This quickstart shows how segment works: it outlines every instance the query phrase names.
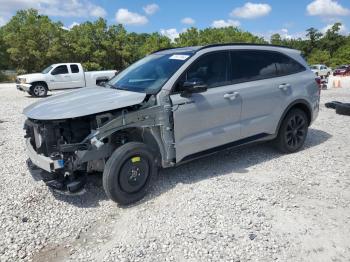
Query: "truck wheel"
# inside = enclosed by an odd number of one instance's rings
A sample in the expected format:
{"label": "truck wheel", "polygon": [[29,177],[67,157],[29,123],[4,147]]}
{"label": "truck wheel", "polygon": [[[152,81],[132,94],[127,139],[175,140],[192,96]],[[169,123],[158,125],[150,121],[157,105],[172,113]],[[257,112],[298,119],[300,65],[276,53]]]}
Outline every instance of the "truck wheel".
{"label": "truck wheel", "polygon": [[35,84],[31,87],[30,92],[31,95],[37,97],[43,97],[47,96],[47,94],[48,90],[46,85],[42,83],[39,83]]}
{"label": "truck wheel", "polygon": [[288,112],[283,121],[280,127],[277,138],[276,137],[275,143],[278,149],[283,153],[293,153],[299,150],[304,144],[307,135],[308,129],[308,119],[304,111],[297,109],[293,109]]}
{"label": "truck wheel", "polygon": [[136,202],[144,197],[146,194],[152,181],[157,174],[158,170],[153,152],[144,143],[134,142],[129,142],[116,149],[107,162],[103,174],[103,187],[108,197],[112,200],[122,205],[127,205]]}

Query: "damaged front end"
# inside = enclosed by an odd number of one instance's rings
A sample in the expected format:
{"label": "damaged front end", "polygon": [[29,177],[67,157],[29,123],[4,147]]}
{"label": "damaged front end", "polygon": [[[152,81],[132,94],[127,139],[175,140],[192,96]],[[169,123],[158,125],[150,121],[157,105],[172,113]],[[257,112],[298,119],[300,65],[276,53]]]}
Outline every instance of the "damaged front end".
{"label": "damaged front end", "polygon": [[106,161],[111,155],[115,149],[124,144],[131,141],[141,141],[149,145],[156,153],[158,157],[156,160],[160,166],[166,167],[174,165],[175,154],[172,121],[172,114],[170,105],[164,105],[160,106],[154,105],[132,110],[124,109],[112,112],[69,119],[55,120],[41,120],[27,119],[24,126],[28,155],[34,165],[48,172],[45,181],[48,185],[57,189],[73,192],[81,188],[85,181],[86,174],[93,172],[103,172]]}
{"label": "damaged front end", "polygon": [[75,180],[79,173],[98,171],[103,171],[103,159],[109,156],[113,150],[109,142],[103,147],[97,150],[87,143],[81,143],[86,137],[90,135],[92,131],[97,129],[112,118],[112,114],[104,114],[93,117],[82,117],[73,119],[59,120],[41,120],[27,119],[24,124],[27,152],[32,163],[43,170],[52,174],[51,176],[47,174],[44,176],[49,179],[48,183],[58,189],[62,189],[67,186],[67,178],[71,182]]}

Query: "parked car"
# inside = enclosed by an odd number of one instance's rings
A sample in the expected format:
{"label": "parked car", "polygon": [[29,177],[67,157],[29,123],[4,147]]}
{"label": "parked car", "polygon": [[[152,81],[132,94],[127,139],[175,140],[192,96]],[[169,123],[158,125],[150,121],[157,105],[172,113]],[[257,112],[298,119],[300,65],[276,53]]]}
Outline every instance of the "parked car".
{"label": "parked car", "polygon": [[18,90],[27,92],[31,95],[37,97],[43,97],[47,95],[48,90],[68,89],[73,88],[79,88],[88,86],[91,87],[100,85],[106,82],[116,74],[116,70],[98,71],[84,72],[82,65],[79,63],[61,63],[59,64],[54,64],[46,68],[40,73],[21,75],[16,78],[16,85]]}
{"label": "parked car", "polygon": [[343,65],[338,67],[334,70],[333,75],[336,76],[343,76],[350,75],[350,65]]}
{"label": "parked car", "polygon": [[319,64],[316,65],[311,65],[310,67],[312,71],[317,75],[315,76],[324,77],[329,77],[330,74],[331,76],[332,71],[333,70],[325,65]]}
{"label": "parked car", "polygon": [[156,176],[159,167],[164,168],[172,167],[211,153],[224,149],[256,142],[272,140],[280,151],[286,153],[293,153],[301,149],[307,136],[308,128],[318,115],[320,94],[320,89],[312,72],[297,50],[267,45],[224,44],[163,50],[152,54],[131,65],[108,82],[105,88],[86,88],[51,97],[35,103],[23,109],[27,119],[25,123],[27,152],[33,164],[50,173],[45,173],[47,184],[61,190],[75,191],[82,185],[86,174],[95,171],[103,171],[103,186],[109,198],[121,204],[129,204],[139,200],[145,195],[152,180]]}

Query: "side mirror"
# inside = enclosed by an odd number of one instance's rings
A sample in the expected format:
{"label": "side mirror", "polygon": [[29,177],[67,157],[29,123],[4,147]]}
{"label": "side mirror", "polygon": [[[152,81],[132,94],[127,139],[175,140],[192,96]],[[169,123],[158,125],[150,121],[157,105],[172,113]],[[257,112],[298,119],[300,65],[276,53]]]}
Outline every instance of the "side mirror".
{"label": "side mirror", "polygon": [[203,81],[199,80],[196,80],[192,81],[185,81],[182,86],[183,90],[181,93],[181,96],[184,97],[190,97],[192,93],[201,93],[207,91],[207,86]]}

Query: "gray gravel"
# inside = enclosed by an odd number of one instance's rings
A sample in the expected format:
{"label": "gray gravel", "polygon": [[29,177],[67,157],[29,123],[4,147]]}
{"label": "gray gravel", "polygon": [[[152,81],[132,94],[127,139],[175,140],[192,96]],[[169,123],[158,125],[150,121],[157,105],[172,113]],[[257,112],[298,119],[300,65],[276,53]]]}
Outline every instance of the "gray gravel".
{"label": "gray gravel", "polygon": [[[293,155],[281,155],[267,145],[252,146],[244,149],[228,151],[175,168],[162,171],[153,188],[152,193],[139,203],[129,208],[121,208],[106,198],[98,176],[92,177],[82,195],[67,196],[51,191],[41,181],[35,181],[27,170],[22,127],[24,118],[20,113],[24,107],[37,100],[17,91],[13,85],[0,85],[0,146],[1,158],[0,171],[2,178],[0,185],[0,261],[196,261],[349,261],[350,257],[350,160],[350,117],[337,115],[322,105],[319,117],[311,128],[303,151]],[[322,103],[333,100],[350,101],[350,89],[323,90]]]}

